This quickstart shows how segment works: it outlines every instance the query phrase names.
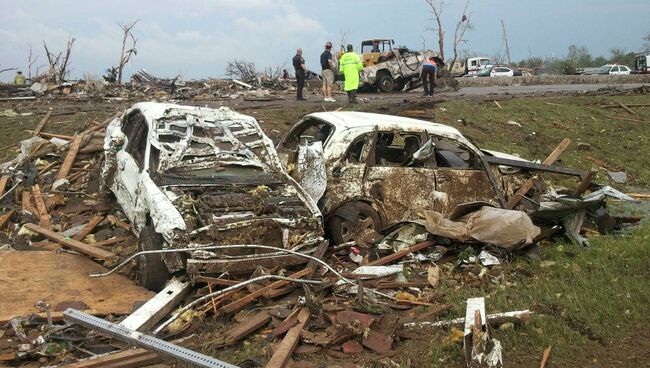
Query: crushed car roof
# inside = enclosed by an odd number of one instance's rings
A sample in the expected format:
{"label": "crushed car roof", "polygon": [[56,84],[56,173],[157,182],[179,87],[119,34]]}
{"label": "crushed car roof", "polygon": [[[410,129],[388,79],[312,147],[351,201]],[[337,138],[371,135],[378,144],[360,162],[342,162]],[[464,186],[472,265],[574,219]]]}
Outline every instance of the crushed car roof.
{"label": "crushed car roof", "polygon": [[366,127],[376,127],[379,129],[390,129],[398,126],[404,129],[415,130],[420,130],[424,129],[444,136],[450,136],[465,140],[464,136],[455,128],[445,125],[422,120],[390,115],[371,113],[342,111],[340,112],[320,112],[309,114],[308,117],[312,117],[329,122],[335,126],[344,129]]}

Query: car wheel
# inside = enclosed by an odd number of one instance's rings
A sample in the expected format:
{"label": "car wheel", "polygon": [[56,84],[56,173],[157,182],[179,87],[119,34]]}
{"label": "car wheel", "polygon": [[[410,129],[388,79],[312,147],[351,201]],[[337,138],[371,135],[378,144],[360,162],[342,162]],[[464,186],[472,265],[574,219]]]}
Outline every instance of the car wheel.
{"label": "car wheel", "polygon": [[381,220],[379,215],[375,209],[369,204],[362,202],[354,202],[343,205],[335,211],[328,221],[327,227],[330,237],[334,244],[340,244],[357,239],[369,231],[379,232],[381,229]]}
{"label": "car wheel", "polygon": [[389,92],[393,91],[395,83],[395,82],[392,77],[388,74],[385,74],[385,73],[380,75],[377,79],[377,85],[378,89],[382,92]]}
{"label": "car wheel", "polygon": [[[140,255],[137,260],[137,277],[139,285],[150,290],[159,291],[163,289],[167,281],[171,276],[162,258],[162,254],[158,253]],[[156,233],[155,228],[151,225],[147,225],[140,233],[139,239],[140,251],[162,250],[163,238],[161,234]]]}

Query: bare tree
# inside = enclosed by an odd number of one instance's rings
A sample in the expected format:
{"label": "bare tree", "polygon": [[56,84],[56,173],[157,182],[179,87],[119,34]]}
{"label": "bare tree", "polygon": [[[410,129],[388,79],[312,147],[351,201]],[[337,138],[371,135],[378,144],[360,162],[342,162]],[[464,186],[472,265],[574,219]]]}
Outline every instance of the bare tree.
{"label": "bare tree", "polygon": [[[132,30],[139,21],[139,19],[126,24],[119,24],[123,32],[123,36],[121,49],[120,56],[120,60],[116,67],[117,73],[117,83],[120,84],[122,83],[123,68],[129,61],[132,55],[137,55],[136,45],[137,41],[132,32]],[[130,40],[130,45],[127,51],[127,44]]]}
{"label": "bare tree", "polygon": [[18,70],[18,68],[14,67],[9,67],[11,68],[0,69],[0,73],[1,73],[14,70]]}
{"label": "bare tree", "polygon": [[459,46],[461,42],[466,42],[464,35],[467,30],[471,29],[470,18],[470,14],[467,13],[468,5],[469,7],[470,0],[467,0],[463,10],[461,18],[456,25],[453,42],[453,57],[452,61],[448,65],[447,71],[450,72],[454,65],[457,60],[459,52]]}
{"label": "bare tree", "polygon": [[249,62],[242,60],[234,60],[228,62],[225,74],[230,77],[234,77],[243,81],[252,81],[257,79],[258,75],[254,62]]}
{"label": "bare tree", "polygon": [[43,44],[49,64],[48,81],[54,83],[63,83],[68,73],[69,62],[73,45],[76,38],[70,37],[67,43],[65,53],[62,51],[55,55],[54,53],[50,52],[45,41],[43,39]]}
{"label": "bare tree", "polygon": [[33,65],[37,62],[38,56],[34,57],[33,54],[32,45],[30,44],[28,44],[29,48],[28,61],[28,79],[31,79],[32,77],[32,69]]}
{"label": "bare tree", "polygon": [[643,38],[644,42],[645,40],[646,42],[643,47],[644,47],[645,50],[650,50],[650,32],[648,32]]}
{"label": "bare tree", "polygon": [[442,13],[445,2],[442,0],[425,0],[429,6],[435,22],[436,22],[436,26],[433,28],[427,28],[427,30],[431,30],[437,32],[439,53],[442,60],[445,60],[444,53],[444,42],[445,34],[444,30],[442,26]]}

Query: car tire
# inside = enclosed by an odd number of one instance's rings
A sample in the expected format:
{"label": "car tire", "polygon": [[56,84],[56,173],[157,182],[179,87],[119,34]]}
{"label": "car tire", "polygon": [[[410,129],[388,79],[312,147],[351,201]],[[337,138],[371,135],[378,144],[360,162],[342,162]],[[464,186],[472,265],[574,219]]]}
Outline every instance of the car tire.
{"label": "car tire", "polygon": [[[162,254],[158,253],[146,254],[138,256],[137,261],[137,279],[139,285],[147,289],[158,292],[164,288],[166,283],[171,277],[167,267],[162,258]],[[149,225],[141,230],[139,238],[140,251],[162,250],[163,236],[156,232],[153,225]]]}
{"label": "car tire", "polygon": [[370,205],[364,202],[352,202],[343,205],[337,209],[329,219],[327,223],[327,228],[330,238],[334,244],[339,244],[354,240],[355,236],[359,236],[363,231],[372,229],[376,232],[380,232],[382,226],[380,217],[376,210]]}
{"label": "car tire", "polygon": [[377,77],[377,87],[380,91],[385,93],[390,92],[392,92],[395,86],[395,82],[393,78],[388,74],[387,73],[383,73]]}

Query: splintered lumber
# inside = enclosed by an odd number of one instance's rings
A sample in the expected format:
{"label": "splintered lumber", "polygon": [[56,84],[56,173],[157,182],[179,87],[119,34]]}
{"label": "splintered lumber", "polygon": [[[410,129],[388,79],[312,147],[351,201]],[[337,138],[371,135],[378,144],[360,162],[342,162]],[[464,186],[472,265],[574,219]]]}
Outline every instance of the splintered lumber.
{"label": "splintered lumber", "polygon": [[[228,313],[240,310],[242,308],[250,303],[259,297],[270,291],[281,287],[289,283],[289,281],[280,280],[274,282],[267,286],[253,292],[221,308],[220,312],[224,313]],[[287,277],[292,278],[300,278],[311,273],[313,270],[310,268],[306,268],[302,270],[292,274]]]}
{"label": "splintered lumber", "polygon": [[117,217],[113,215],[108,215],[107,218],[113,225],[121,227],[127,230],[130,230],[130,225],[123,221]]}
{"label": "splintered lumber", "polygon": [[39,216],[39,225],[47,229],[51,229],[51,224],[44,199],[39,185],[35,184],[32,188],[34,199]]}
{"label": "splintered lumber", "polygon": [[133,239],[133,238],[129,236],[124,236],[126,237],[115,237],[101,241],[96,241],[98,242],[93,243],[93,246],[97,247],[114,245],[115,244]]}
{"label": "splintered lumber", "polygon": [[51,110],[46,113],[46,114],[41,120],[34,131],[33,136],[37,136],[41,134],[41,132],[48,121],[52,114],[52,110]]}
{"label": "splintered lumber", "polygon": [[191,288],[190,282],[182,282],[174,278],[154,297],[148,301],[122,321],[120,325],[135,331],[144,332],[148,331],[166,315],[170,313],[177,305],[181,303]]}
{"label": "splintered lumber", "polygon": [[598,171],[591,170],[588,174],[584,176],[576,189],[574,193],[574,195],[578,196],[583,194],[589,187],[592,181],[593,177],[597,172]]}
{"label": "splintered lumber", "polygon": [[641,123],[644,123],[645,121],[638,119],[628,118],[624,117],[612,116],[609,118],[614,119],[626,121]]}
{"label": "splintered lumber", "polygon": [[103,260],[109,260],[115,255],[110,252],[76,240],[66,238],[60,234],[32,223],[29,223],[24,225],[26,229],[40,234],[49,239],[67,247],[89,256]]}
{"label": "splintered lumber", "polygon": [[56,180],[66,179],[71,168],[75,160],[84,136],[83,133],[79,135],[75,136],[73,141],[70,145],[68,152],[60,169],[56,177]]}
{"label": "splintered lumber", "polygon": [[0,229],[4,228],[4,227],[11,217],[15,212],[14,210],[11,210],[1,216],[0,217]]}
{"label": "splintered lumber", "polygon": [[60,366],[62,368],[93,368],[118,367],[122,368],[146,366],[158,363],[162,361],[161,357],[154,353],[144,349],[139,348],[119,352],[109,353],[105,355],[93,357],[89,359],[73,363]]}
{"label": "splintered lumber", "polygon": [[22,193],[22,208],[23,212],[29,212],[33,214],[37,214],[39,212],[32,206],[31,201],[31,199],[32,195],[30,190],[25,189]]}
{"label": "splintered lumber", "polygon": [[268,323],[271,319],[271,315],[266,311],[261,311],[251,318],[248,319],[234,327],[229,330],[226,334],[226,338],[225,343],[229,345],[233,344],[249,335]]}
{"label": "splintered lumber", "polygon": [[496,106],[500,109],[503,109],[501,105],[500,105],[498,101],[494,100],[493,102],[494,102]]}
{"label": "splintered lumber", "polygon": [[0,177],[0,196],[2,196],[5,192],[10,176],[6,175],[2,175],[4,176]]}
{"label": "splintered lumber", "polygon": [[73,236],[73,239],[76,240],[81,241],[95,229],[97,225],[103,221],[104,217],[104,216],[99,215],[92,218],[78,233]]}
{"label": "splintered lumber", "polygon": [[[75,138],[74,137],[66,135],[57,134],[42,132],[38,135],[44,138],[56,138],[71,141]],[[32,130],[26,130],[27,132],[34,133],[34,131]]]}
{"label": "splintered lumber", "polygon": [[[507,209],[511,209],[515,207],[525,195],[534,185],[534,179],[528,179],[510,199],[506,206]],[[565,138],[546,159],[541,163],[544,165],[552,165],[566,149],[570,145],[571,141],[569,138]]]}
{"label": "splintered lumber", "polygon": [[599,159],[595,158],[591,156],[587,156],[586,159],[598,165],[599,166],[604,168],[610,171],[623,171],[618,167],[614,165],[609,164]]}
{"label": "splintered lumber", "polygon": [[380,258],[374,261],[369,263],[368,265],[373,266],[378,266],[387,264],[392,262],[414,252],[416,252],[429,247],[436,243],[433,241],[426,241],[417,244],[413,246],[394,253],[390,255]]}
{"label": "splintered lumber", "polygon": [[274,339],[283,334],[298,323],[298,315],[301,310],[300,308],[295,308],[282,322],[277,325],[269,335],[268,339]]}
{"label": "splintered lumber", "polygon": [[311,314],[309,309],[307,307],[303,307],[298,316],[298,324],[290,329],[288,331],[271,358],[267,363],[265,367],[268,368],[282,368],[286,365],[297,345],[304,327],[307,323]]}
{"label": "splintered lumber", "polygon": [[552,348],[552,346],[549,346],[544,350],[542,358],[540,365],[540,368],[545,368],[549,358]]}
{"label": "splintered lumber", "polygon": [[104,120],[102,123],[90,128],[85,131],[85,133],[91,133],[95,131],[99,130],[105,127],[113,120],[121,115],[121,113],[119,112]]}
{"label": "splintered lumber", "polygon": [[626,105],[621,102],[618,102],[618,104],[621,108],[625,109],[628,113],[635,115],[636,113]]}

